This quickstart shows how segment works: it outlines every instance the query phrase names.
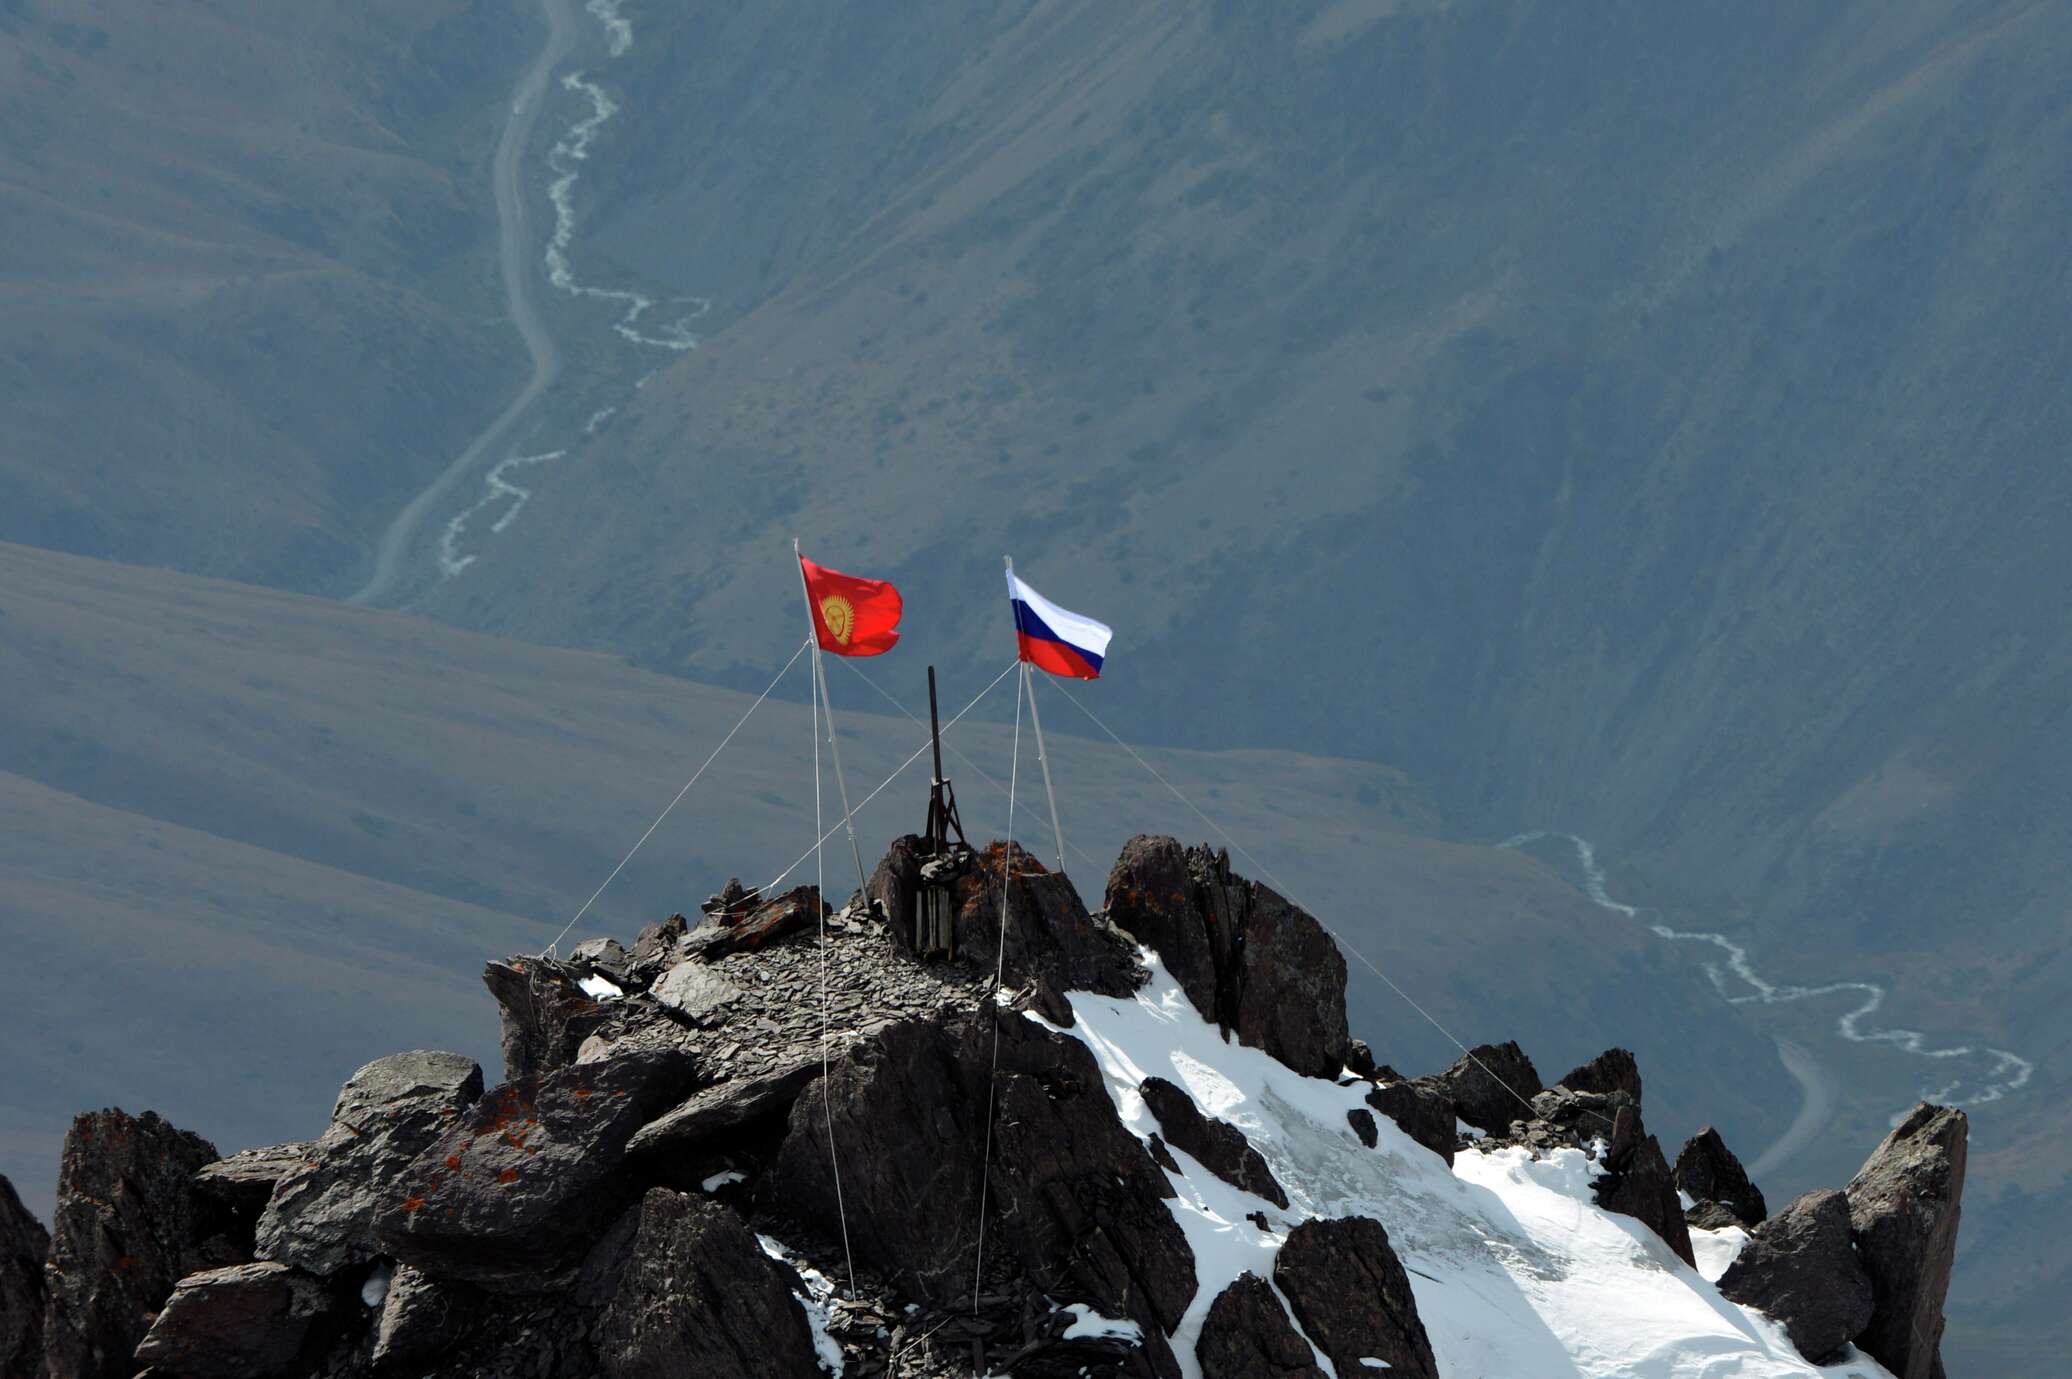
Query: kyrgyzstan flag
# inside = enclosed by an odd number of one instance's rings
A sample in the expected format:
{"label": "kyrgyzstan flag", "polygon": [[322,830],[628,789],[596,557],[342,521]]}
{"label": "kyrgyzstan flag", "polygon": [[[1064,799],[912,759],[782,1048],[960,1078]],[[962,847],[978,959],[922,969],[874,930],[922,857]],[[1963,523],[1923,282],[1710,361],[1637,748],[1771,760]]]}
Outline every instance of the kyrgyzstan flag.
{"label": "kyrgyzstan flag", "polygon": [[1113,631],[1106,624],[1055,605],[1013,574],[1010,567],[1007,577],[1021,660],[1057,676],[1093,680],[1099,676]]}
{"label": "kyrgyzstan flag", "polygon": [[819,647],[826,651],[843,656],[874,656],[890,650],[898,640],[897,626],[904,606],[900,592],[889,582],[852,576],[819,566],[800,554],[800,562]]}

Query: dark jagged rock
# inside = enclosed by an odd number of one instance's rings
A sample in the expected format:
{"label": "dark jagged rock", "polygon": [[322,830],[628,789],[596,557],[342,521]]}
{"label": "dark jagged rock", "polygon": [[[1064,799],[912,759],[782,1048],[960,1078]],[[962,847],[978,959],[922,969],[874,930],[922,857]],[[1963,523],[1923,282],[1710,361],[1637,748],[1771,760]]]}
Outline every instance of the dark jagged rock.
{"label": "dark jagged rock", "polygon": [[1264,885],[1233,874],[1227,854],[1202,847],[1184,850],[1172,838],[1140,836],[1129,841],[1110,875],[1104,903],[1110,920],[1154,949],[1202,1015],[1246,1043],[1311,1076],[1335,1077],[1344,1066],[1351,1041],[1344,1016],[1345,965],[1336,945],[1315,919]]}
{"label": "dark jagged rock", "polygon": [[1921,1103],[1885,1138],[1846,1188],[1855,1245],[1874,1286],[1875,1312],[1856,1344],[1891,1370],[1896,1379],[1930,1379],[1941,1374],[1939,1347],[1945,1324],[1943,1312],[1956,1245],[1967,1154],[1968,1119],[1963,1111]]}
{"label": "dark jagged rock", "polygon": [[679,945],[688,932],[687,918],[681,914],[674,914],[664,921],[644,926],[636,937],[627,961],[625,989],[631,991],[649,988],[660,974],[677,960]]}
{"label": "dark jagged rock", "polygon": [[1829,1189],[1806,1193],[1758,1227],[1718,1283],[1723,1296],[1760,1310],[1785,1326],[1792,1342],[1808,1360],[1822,1364],[1865,1329],[1873,1315],[1873,1286],[1852,1245],[1849,1204],[1844,1192]]}
{"label": "dark jagged rock", "polygon": [[1513,1121],[1532,1116],[1530,1101],[1544,1089],[1533,1063],[1516,1042],[1478,1045],[1444,1072],[1420,1080],[1452,1101],[1459,1119],[1492,1135],[1504,1135]]}
{"label": "dark jagged rock", "polygon": [[460,1117],[398,1175],[375,1223],[383,1252],[434,1274],[501,1290],[534,1291],[549,1287],[622,1207],[633,1188],[621,1170],[627,1142],[640,1127],[683,1095],[695,1072],[696,1060],[681,1048],[657,1047],[616,1053],[613,1057],[503,1084]]}
{"label": "dark jagged rock", "polygon": [[761,902],[760,888],[747,888],[738,877],[730,877],[720,891],[709,897],[700,907],[701,913],[727,924],[735,923]]}
{"label": "dark jagged rock", "polygon": [[[1164,1201],[1173,1191],[1145,1149],[1116,1119],[1098,1068],[1086,1046],[1005,1011],[998,1022],[999,1060],[990,1168],[988,1257],[1012,1260],[1051,1296],[1082,1299],[1106,1316],[1132,1318],[1144,1329],[1147,1371],[1166,1377],[1179,1371],[1163,1338],[1182,1317],[1194,1291],[1193,1254]],[[882,1271],[903,1290],[937,1305],[969,1298],[977,1241],[972,1206],[979,1198],[979,1155],[985,1139],[993,1026],[981,1017],[895,1025],[849,1053],[831,1071],[834,1143],[839,1146],[851,1244],[859,1261]],[[810,1089],[798,1102],[770,1178],[772,1190],[803,1221],[832,1222],[836,1212],[824,1098]]]}
{"label": "dark jagged rock", "polygon": [[[221,1159],[159,1121],[149,1152],[95,1150],[65,1203],[90,1229],[53,1254],[48,1279],[98,1318],[93,1344],[45,1377],[0,1358],[0,1379],[61,1379],[148,1369],[149,1379],[242,1375],[454,1379],[821,1372],[793,1298],[805,1298],[858,1376],[1178,1379],[1169,1336],[1195,1303],[1194,1256],[1170,1201],[1182,1157],[1279,1205],[1245,1215],[1262,1232],[1289,1232],[1271,1283],[1247,1277],[1210,1300],[1194,1353],[1208,1376],[1316,1379],[1315,1340],[1340,1373],[1433,1371],[1404,1272],[1374,1221],[1296,1222],[1265,1159],[1237,1128],[1203,1115],[1180,1085],[1149,1078],[1139,1088],[1161,1129],[1141,1143],[1121,1121],[1090,1043],[1055,1032],[1074,1017],[1065,990],[1134,991],[1143,974],[1131,936],[1083,910],[1068,881],[1016,852],[1006,966],[1019,994],[994,991],[1002,849],[944,862],[962,952],[914,961],[908,924],[871,922],[854,906],[828,919],[810,888],[768,901],[734,883],[707,907],[707,941],[691,944],[680,917],[648,928],[630,949],[593,939],[567,963],[519,956],[491,966],[511,1061],[532,1069],[478,1101],[480,1073],[453,1055],[405,1055],[370,1065],[348,1083],[324,1138]],[[1515,1044],[1477,1051],[1530,1099],[1524,1107],[1471,1064],[1407,1083],[1344,1034],[1342,969],[1311,960],[1322,927],[1208,850],[1138,839],[1118,876],[1175,881],[1165,900],[1113,884],[1179,972],[1193,962],[1206,1011],[1245,1042],[1342,1085],[1349,1135],[1388,1152],[1406,1152],[1376,1112],[1452,1160],[1460,1093],[1482,1099],[1492,1145],[1586,1149],[1604,1163],[1598,1198],[1672,1239],[1683,1226],[1667,1166],[1639,1120],[1637,1068],[1615,1049],[1544,1090]],[[1950,1158],[1930,1128],[1859,1175],[1871,1232],[1940,1189],[1928,1167]],[[1955,1233],[1953,1185],[1950,1208],[1912,1249],[1895,1236],[1894,1295],[1942,1298],[1932,1267],[1941,1228]],[[13,1223],[0,1197],[0,1302],[37,1287],[35,1223]],[[847,1272],[834,1197],[838,1165],[855,1255],[854,1292],[834,1300],[825,1281]],[[128,1319],[133,1337],[164,1307],[143,1361],[104,1323]],[[906,862],[895,845],[872,888],[896,904]],[[123,1231],[144,1236],[156,1283],[139,1288]],[[592,1000],[575,985],[595,975],[622,987],[624,999]],[[18,1316],[0,1315],[0,1344],[24,1350]],[[1135,1323],[1118,1332],[1078,1325],[1090,1312]],[[1788,1321],[1796,1305],[1788,1289],[1761,1295]],[[1705,1158],[1716,1182],[1732,1179],[1724,1149]],[[1777,1227],[1780,1254],[1805,1253]]]}
{"label": "dark jagged rock", "polygon": [[1025,1008],[1030,1009],[1060,1028],[1072,1028],[1076,1022],[1076,1016],[1069,1002],[1055,987],[1047,977],[1039,975],[1029,989]]}
{"label": "dark jagged rock", "polygon": [[894,840],[866,883],[866,896],[881,912],[890,938],[900,952],[909,956],[913,954],[913,928],[915,900],[920,888],[920,866],[927,843],[918,835],[905,835]]}
{"label": "dark jagged rock", "polygon": [[202,1272],[181,1279],[134,1354],[137,1361],[152,1367],[152,1372],[187,1379],[268,1379],[298,1371],[297,1361],[314,1324],[331,1307],[331,1298],[318,1280],[287,1265],[260,1261]]}
{"label": "dark jagged rock", "polygon": [[820,1373],[810,1329],[780,1270],[729,1207],[655,1187],[631,1211],[638,1222],[600,1322],[597,1347],[604,1371],[612,1379],[677,1379],[688,1374],[719,1379],[810,1379]]}
{"label": "dark jagged rock", "polygon": [[[1143,979],[1133,947],[1110,927],[1094,922],[1067,876],[1050,872],[1018,845],[1014,848],[1009,917],[1005,929],[1004,979],[1016,987],[1044,979],[1059,991],[1086,990],[1119,997],[1133,992]],[[1006,847],[998,841],[974,857],[972,865],[958,875],[954,884],[956,945],[959,960],[987,973],[994,969],[1002,931],[1001,876]]]}
{"label": "dark jagged rock", "polygon": [[578,970],[538,957],[513,958],[487,963],[483,981],[498,1004],[505,1081],[544,1074],[573,1063],[582,1044],[610,1016],[607,1007],[580,990]]}
{"label": "dark jagged rock", "polygon": [[1311,1345],[1298,1334],[1281,1304],[1264,1281],[1252,1273],[1243,1273],[1217,1296],[1206,1315],[1196,1349],[1203,1379],[1323,1379],[1323,1371],[1316,1366]]}
{"label": "dark jagged rock", "polygon": [[1615,1047],[1607,1050],[1558,1079],[1556,1084],[1577,1092],[1610,1093],[1620,1091],[1637,1103],[1642,1100],[1642,1081],[1635,1056],[1627,1049]]}
{"label": "dark jagged rock", "polygon": [[1391,1120],[1414,1141],[1442,1157],[1449,1166],[1454,1162],[1457,1112],[1450,1098],[1432,1086],[1420,1082],[1396,1081],[1377,1086],[1366,1094],[1366,1104]]}
{"label": "dark jagged rock", "polygon": [[49,1253],[49,1234],[21,1202],[10,1181],[0,1175],[0,1379],[33,1379],[41,1373],[44,1299],[44,1265]]}
{"label": "dark jagged rock", "polygon": [[1380,1223],[1364,1217],[1304,1221],[1291,1230],[1275,1261],[1273,1281],[1287,1299],[1303,1332],[1325,1353],[1341,1376],[1362,1374],[1362,1358],[1376,1358],[1389,1366],[1388,1374],[1406,1379],[1438,1379],[1437,1365],[1406,1274]]}
{"label": "dark jagged rock", "polygon": [[438,1279],[408,1265],[399,1266],[388,1286],[376,1330],[371,1360],[377,1369],[404,1371],[435,1359],[451,1346],[466,1328],[478,1296],[465,1285]]}
{"label": "dark jagged rock", "polygon": [[294,1142],[247,1149],[202,1167],[193,1178],[196,1189],[226,1205],[241,1221],[247,1221],[255,1231],[257,1222],[278,1183],[307,1160],[312,1142]]}
{"label": "dark jagged rock", "polygon": [[747,895],[729,902],[723,894],[719,908],[708,911],[708,919],[684,939],[680,947],[685,954],[711,961],[730,954],[760,950],[789,935],[816,928],[829,911],[815,886],[800,886],[782,895],[759,903]]}
{"label": "dark jagged rock", "polygon": [[321,1277],[375,1258],[373,1222],[400,1176],[416,1157],[482,1096],[483,1082],[480,1066],[463,1055],[432,1050],[389,1055],[361,1068],[342,1086],[328,1129],[280,1179],[258,1221],[255,1250],[258,1258],[290,1264]]}
{"label": "dark jagged rock", "polygon": [[1315,1077],[1335,1077],[1341,1070],[1349,1037],[1345,1012],[1346,967],[1336,944],[1315,918],[1256,881],[1250,887],[1241,933],[1242,967],[1236,1025],[1240,1041],[1261,1048],[1296,1070]]}
{"label": "dark jagged rock", "polygon": [[1087,1299],[1104,1316],[1133,1318],[1143,1329],[1146,1372],[1171,1379],[1179,1370],[1165,1339],[1184,1314],[1196,1290],[1193,1252],[1164,1201],[1173,1188],[1116,1118],[1098,1067],[1083,1043],[1044,1032],[1025,1021],[1003,1018],[991,1183],[1000,1214],[994,1226],[1002,1246],[1037,1285],[1053,1295]]}
{"label": "dark jagged rock", "polygon": [[1604,1161],[1606,1172],[1595,1181],[1595,1199],[1604,1209],[1633,1217],[1659,1236],[1687,1264],[1695,1266],[1695,1255],[1671,1171],[1655,1137],[1645,1132],[1637,1105],[1621,1105],[1618,1110]]}
{"label": "dark jagged rock", "polygon": [[1541,1154],[1562,1148],[1579,1148],[1597,1154],[1597,1147],[1614,1140],[1618,1113],[1623,1109],[1639,1109],[1624,1092],[1577,1092],[1559,1084],[1532,1097],[1532,1118],[1514,1122],[1510,1130],[1485,1142],[1489,1145],[1516,1144]]}
{"label": "dark jagged rock", "polygon": [[1129,839],[1108,877],[1103,905],[1110,920],[1159,953],[1165,967],[1205,1019],[1218,1022],[1227,1033],[1235,1018],[1235,1000],[1223,998],[1223,981],[1235,982],[1237,935],[1228,918],[1228,907],[1207,904],[1191,864],[1192,855],[1171,837],[1142,835]]}
{"label": "dark jagged rock", "polygon": [[219,1204],[198,1194],[191,1182],[197,1170],[221,1157],[206,1139],[175,1127],[150,1111],[134,1117],[116,1109],[79,1115],[68,1132],[63,1149],[46,1282],[47,1290],[43,1334],[50,1379],[130,1379],[136,1346],[179,1279],[192,1272],[236,1261],[222,1239],[227,1226]]}
{"label": "dark jagged rock", "polygon": [[1236,1126],[1203,1114],[1186,1091],[1163,1078],[1145,1078],[1139,1090],[1158,1121],[1168,1144],[1193,1156],[1218,1177],[1244,1191],[1255,1193],[1285,1210],[1289,1199],[1259,1152]]}
{"label": "dark jagged rock", "polygon": [[615,938],[599,937],[586,940],[570,952],[570,965],[586,971],[590,975],[603,977],[623,989],[630,984],[631,957]]}
{"label": "dark jagged rock", "polygon": [[688,1100],[641,1128],[627,1144],[629,1155],[679,1152],[768,1116],[786,1114],[803,1089],[822,1071],[819,1054],[802,1050],[789,1062],[769,1072],[716,1084],[694,1093]]}
{"label": "dark jagged rock", "polygon": [[1745,1230],[1749,1227],[1732,1209],[1718,1202],[1706,1201],[1695,1203],[1685,1210],[1685,1219],[1688,1227],[1693,1230],[1717,1231],[1732,1228]]}
{"label": "dark jagged rock", "polygon": [[1709,1203],[1721,1205],[1742,1225],[1752,1227],[1762,1222],[1768,1214],[1765,1199],[1714,1128],[1707,1126],[1686,1142],[1678,1154],[1673,1170],[1676,1185],[1695,1201],[1694,1212]]}

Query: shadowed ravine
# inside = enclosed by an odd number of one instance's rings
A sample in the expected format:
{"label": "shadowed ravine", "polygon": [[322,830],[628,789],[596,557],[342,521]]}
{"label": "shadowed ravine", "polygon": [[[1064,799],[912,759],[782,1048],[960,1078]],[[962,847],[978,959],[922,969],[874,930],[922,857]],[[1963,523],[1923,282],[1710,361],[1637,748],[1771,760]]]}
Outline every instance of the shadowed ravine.
{"label": "shadowed ravine", "polygon": [[499,224],[499,259],[509,319],[519,332],[532,362],[531,376],[514,400],[424,489],[390,523],[377,547],[373,571],[364,585],[346,600],[362,607],[386,602],[401,582],[405,565],[433,508],[502,443],[560,373],[561,357],[534,298],[530,245],[522,179],[525,153],[543,108],[551,73],[571,53],[576,41],[575,22],[566,0],[539,0],[548,31],[540,53],[519,81],[493,160],[493,184]]}

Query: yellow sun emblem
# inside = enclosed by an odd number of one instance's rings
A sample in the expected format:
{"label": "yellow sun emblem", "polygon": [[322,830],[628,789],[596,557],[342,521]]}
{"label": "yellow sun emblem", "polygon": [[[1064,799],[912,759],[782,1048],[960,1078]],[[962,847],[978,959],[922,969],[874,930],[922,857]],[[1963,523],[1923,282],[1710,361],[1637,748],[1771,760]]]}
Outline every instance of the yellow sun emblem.
{"label": "yellow sun emblem", "polygon": [[854,624],[854,610],[849,601],[840,595],[831,595],[821,600],[820,609],[823,621],[829,632],[838,643],[845,646],[849,644]]}

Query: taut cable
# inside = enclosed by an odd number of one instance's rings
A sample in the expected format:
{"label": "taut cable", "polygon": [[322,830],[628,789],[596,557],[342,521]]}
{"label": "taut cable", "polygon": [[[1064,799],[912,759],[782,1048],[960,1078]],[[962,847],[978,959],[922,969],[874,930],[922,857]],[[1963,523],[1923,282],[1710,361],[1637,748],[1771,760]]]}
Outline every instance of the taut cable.
{"label": "taut cable", "polygon": [[[836,824],[829,828],[813,846],[818,847],[852,816],[860,812],[910,766],[930,750],[930,742],[925,742],[897,767]],[[1017,660],[1010,665],[942,727],[946,732],[967,714],[1020,664]],[[799,866],[814,854],[810,848],[762,889],[764,895],[772,893]]]}
{"label": "taut cable", "polygon": [[[1057,691],[1233,849],[1262,877],[1273,884],[1287,900],[1300,906],[1300,899],[1233,837],[1206,814],[1133,748],[1060,684]],[[1302,906],[1340,947],[1353,956],[1499,1086],[1533,1114],[1538,1115],[1532,1103],[1496,1073],[1374,963],[1306,906]],[[1594,1111],[1588,1113],[1608,1125],[1614,1122]]]}
{"label": "taut cable", "polygon": [[766,699],[811,643],[805,641],[785,665],[657,817],[647,830],[556,937],[537,956],[545,956],[553,951],[583,917],[697,781]]}

